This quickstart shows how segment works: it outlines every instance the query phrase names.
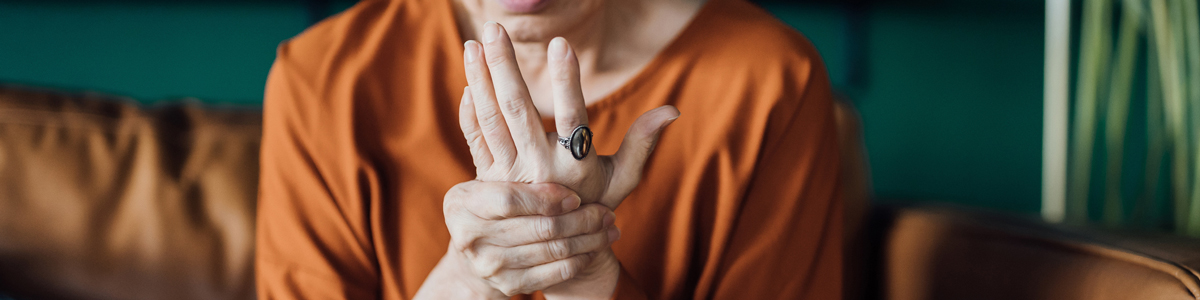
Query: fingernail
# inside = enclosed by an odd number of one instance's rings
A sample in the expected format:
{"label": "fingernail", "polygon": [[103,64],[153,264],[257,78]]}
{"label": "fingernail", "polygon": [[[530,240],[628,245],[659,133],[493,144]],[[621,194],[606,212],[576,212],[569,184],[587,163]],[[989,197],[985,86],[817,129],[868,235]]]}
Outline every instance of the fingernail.
{"label": "fingernail", "polygon": [[553,58],[560,59],[566,59],[567,55],[567,44],[564,38],[560,37],[555,37],[550,43],[548,56]]}
{"label": "fingernail", "polygon": [[607,227],[612,225],[615,221],[615,214],[611,212],[607,212],[604,217],[602,223],[604,227]]}
{"label": "fingernail", "polygon": [[616,241],[620,239],[621,234],[619,230],[615,227],[611,227],[608,231],[607,233],[608,237],[608,241],[611,243]]}
{"label": "fingernail", "polygon": [[561,202],[562,208],[563,213],[567,212],[572,211],[580,206],[581,202],[578,196],[573,195],[568,197]]}
{"label": "fingernail", "polygon": [[668,118],[666,122],[664,122],[662,126],[659,129],[659,131],[661,131],[671,124],[681,116],[681,112],[680,114],[676,114],[675,116]]}
{"label": "fingernail", "polygon": [[464,96],[462,100],[464,106],[465,105],[469,105],[473,103],[472,100],[473,102],[471,95],[470,96],[469,86],[465,87],[463,92]]}
{"label": "fingernail", "polygon": [[465,52],[464,50],[464,60],[469,63],[474,62],[479,53],[478,47],[478,43],[472,40],[470,40],[464,43]]}
{"label": "fingernail", "polygon": [[483,37],[485,43],[491,43],[497,38],[499,29],[499,24],[493,21],[490,21],[485,24],[485,27]]}

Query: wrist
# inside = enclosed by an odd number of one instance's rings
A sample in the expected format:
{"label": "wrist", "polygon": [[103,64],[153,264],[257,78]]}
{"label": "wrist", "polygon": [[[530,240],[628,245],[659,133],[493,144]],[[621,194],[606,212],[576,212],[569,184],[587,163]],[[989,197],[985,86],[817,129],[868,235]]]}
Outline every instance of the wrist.
{"label": "wrist", "polygon": [[615,291],[620,274],[620,264],[611,249],[611,247],[602,251],[595,252],[591,265],[578,275],[570,280],[546,289],[543,293],[547,299],[611,299]]}
{"label": "wrist", "polygon": [[481,278],[473,274],[459,253],[449,250],[441,259],[422,284],[414,299],[466,299],[493,300],[510,299],[489,285]]}

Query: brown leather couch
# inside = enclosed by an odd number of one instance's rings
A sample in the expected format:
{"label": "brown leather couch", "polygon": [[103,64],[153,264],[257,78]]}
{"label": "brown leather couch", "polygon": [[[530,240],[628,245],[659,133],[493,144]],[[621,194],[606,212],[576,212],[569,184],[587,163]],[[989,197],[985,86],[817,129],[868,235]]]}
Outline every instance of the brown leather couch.
{"label": "brown leather couch", "polygon": [[90,94],[72,95],[39,90],[0,86],[0,292],[36,299],[253,299],[253,237],[261,111],[205,108],[195,103],[147,108],[132,105],[132,100]]}
{"label": "brown leather couch", "polygon": [[[137,107],[132,100],[93,94],[71,94],[0,85],[0,294],[22,299],[250,299],[254,297],[252,261],[260,112],[252,110],[204,107],[196,102],[158,107]],[[865,202],[849,201],[847,218],[851,255],[847,257],[848,296],[881,299],[1200,299],[1200,241],[1168,236],[1134,236],[1049,225],[1034,220],[947,207],[897,206],[871,209],[868,216]],[[846,156],[861,156],[856,120],[850,109],[840,111]],[[847,187],[853,199],[865,199],[868,185],[862,173],[848,172],[860,176]],[[864,161],[854,161],[847,169],[865,169]]]}

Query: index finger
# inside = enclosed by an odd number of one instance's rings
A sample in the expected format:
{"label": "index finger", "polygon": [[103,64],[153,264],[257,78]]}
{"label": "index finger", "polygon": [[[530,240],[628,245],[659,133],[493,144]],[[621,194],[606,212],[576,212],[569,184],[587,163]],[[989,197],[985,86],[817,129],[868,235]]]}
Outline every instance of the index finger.
{"label": "index finger", "polygon": [[481,219],[496,220],[533,215],[554,216],[569,212],[580,206],[580,198],[571,190],[561,185],[552,183],[481,182],[464,186],[461,195],[465,209]]}

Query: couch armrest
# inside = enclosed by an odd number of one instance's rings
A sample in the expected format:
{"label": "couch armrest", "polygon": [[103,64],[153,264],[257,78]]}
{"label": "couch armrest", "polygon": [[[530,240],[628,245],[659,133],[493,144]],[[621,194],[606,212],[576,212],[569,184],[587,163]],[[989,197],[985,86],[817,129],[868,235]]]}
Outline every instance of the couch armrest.
{"label": "couch armrest", "polygon": [[877,208],[872,218],[875,244],[873,258],[876,262],[873,275],[879,299],[1198,299],[1200,292],[1200,241],[1176,236],[1124,234],[1046,224],[1036,220],[971,211],[959,208],[910,206]]}

